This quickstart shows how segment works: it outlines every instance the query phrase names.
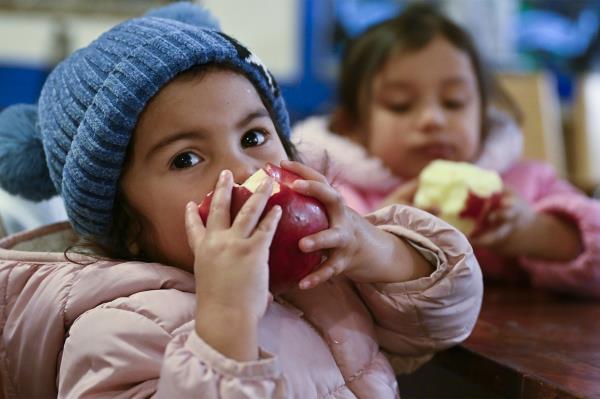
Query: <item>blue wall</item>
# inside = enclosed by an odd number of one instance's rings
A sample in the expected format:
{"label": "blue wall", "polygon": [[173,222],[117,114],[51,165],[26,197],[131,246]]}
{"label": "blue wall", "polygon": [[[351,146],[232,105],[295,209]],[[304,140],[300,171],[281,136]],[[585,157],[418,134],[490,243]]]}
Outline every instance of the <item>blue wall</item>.
{"label": "blue wall", "polygon": [[9,105],[17,103],[33,103],[37,102],[40,90],[48,74],[48,67],[25,65],[21,65],[13,63],[0,62],[0,109],[7,107]]}

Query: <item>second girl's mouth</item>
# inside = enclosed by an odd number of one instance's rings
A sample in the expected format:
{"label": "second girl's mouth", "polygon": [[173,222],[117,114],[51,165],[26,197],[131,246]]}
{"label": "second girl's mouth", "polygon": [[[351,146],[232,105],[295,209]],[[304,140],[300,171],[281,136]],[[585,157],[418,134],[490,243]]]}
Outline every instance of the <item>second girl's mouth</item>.
{"label": "second girl's mouth", "polygon": [[434,159],[443,159],[452,160],[456,152],[454,146],[447,144],[436,143],[434,144],[429,144],[421,147],[417,150],[421,155],[427,158]]}

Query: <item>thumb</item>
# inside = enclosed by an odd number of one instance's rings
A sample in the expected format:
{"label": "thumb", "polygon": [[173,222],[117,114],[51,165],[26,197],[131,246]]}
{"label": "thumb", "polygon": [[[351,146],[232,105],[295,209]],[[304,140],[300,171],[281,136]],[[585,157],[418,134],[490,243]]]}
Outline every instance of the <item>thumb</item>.
{"label": "thumb", "polygon": [[413,204],[414,198],[419,186],[419,181],[415,178],[403,184],[392,192],[384,201],[384,205],[389,205],[397,203],[404,204]]}
{"label": "thumb", "polygon": [[415,179],[410,180],[404,184],[399,188],[399,195],[406,200],[406,202],[412,203],[419,186],[419,180],[415,178]]}
{"label": "thumb", "polygon": [[188,244],[191,249],[194,250],[194,244],[196,241],[204,236],[206,230],[198,212],[198,207],[196,203],[191,201],[186,205],[185,214],[185,226]]}

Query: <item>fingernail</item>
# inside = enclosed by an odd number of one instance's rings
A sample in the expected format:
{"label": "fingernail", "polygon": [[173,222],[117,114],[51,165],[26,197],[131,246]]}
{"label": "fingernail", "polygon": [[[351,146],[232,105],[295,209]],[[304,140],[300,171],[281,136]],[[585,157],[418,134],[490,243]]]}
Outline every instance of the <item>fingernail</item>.
{"label": "fingernail", "polygon": [[301,281],[300,283],[300,287],[301,289],[305,289],[310,288],[311,284],[309,281]]}
{"label": "fingernail", "polygon": [[223,183],[225,182],[229,172],[226,168],[225,170],[221,171],[219,178],[219,183]]}
{"label": "fingernail", "polygon": [[315,244],[313,240],[309,239],[303,239],[302,246],[307,250],[311,250]]}

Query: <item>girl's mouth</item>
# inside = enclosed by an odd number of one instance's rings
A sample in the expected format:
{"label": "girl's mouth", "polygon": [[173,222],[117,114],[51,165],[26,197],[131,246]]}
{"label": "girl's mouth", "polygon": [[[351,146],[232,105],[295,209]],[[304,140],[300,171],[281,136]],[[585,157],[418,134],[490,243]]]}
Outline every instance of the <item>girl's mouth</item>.
{"label": "girl's mouth", "polygon": [[453,159],[455,152],[453,146],[446,144],[436,143],[438,144],[430,144],[422,147],[418,150],[423,156],[432,159],[445,159],[449,160]]}

